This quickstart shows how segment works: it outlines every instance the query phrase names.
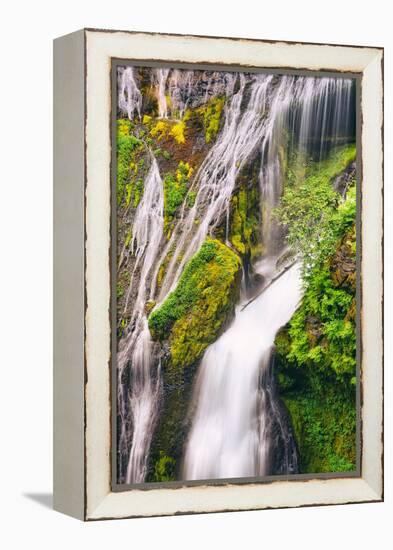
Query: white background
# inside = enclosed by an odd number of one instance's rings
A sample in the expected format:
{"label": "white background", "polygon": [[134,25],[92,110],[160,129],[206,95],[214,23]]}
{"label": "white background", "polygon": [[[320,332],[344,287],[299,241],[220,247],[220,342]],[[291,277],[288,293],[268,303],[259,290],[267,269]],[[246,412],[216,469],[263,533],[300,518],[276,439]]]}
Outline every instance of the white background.
{"label": "white background", "polygon": [[[392,223],[390,219],[392,203],[392,28],[388,1],[330,0],[308,2],[304,0],[243,0],[239,2],[204,0],[146,0],[142,2],[115,0],[104,2],[97,0],[14,1],[1,7],[1,83],[0,87],[1,169],[0,231],[1,239],[0,302],[1,344],[1,429],[0,544],[2,548],[67,549],[78,548],[187,549],[252,548],[337,549],[391,548],[393,543],[391,366],[392,360]],[[386,404],[385,428],[386,434],[386,499],[384,504],[360,505],[133,520],[82,523],[54,512],[50,508],[52,484],[52,418],[51,401],[52,379],[52,211],[52,39],[83,27],[136,30],[385,46],[385,96],[386,304],[385,331],[387,344],[385,372]]]}

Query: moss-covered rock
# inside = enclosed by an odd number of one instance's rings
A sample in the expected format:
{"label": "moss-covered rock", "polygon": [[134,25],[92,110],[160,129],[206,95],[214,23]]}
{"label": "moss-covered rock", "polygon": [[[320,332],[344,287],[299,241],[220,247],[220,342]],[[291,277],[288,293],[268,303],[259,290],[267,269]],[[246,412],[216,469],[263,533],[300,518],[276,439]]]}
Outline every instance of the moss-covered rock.
{"label": "moss-covered rock", "polygon": [[235,304],[238,299],[241,274],[241,264],[238,255],[218,240],[207,238],[197,254],[187,264],[176,288],[159,308],[153,311],[149,318],[149,326],[153,339],[169,342],[170,353],[171,359],[168,366],[170,378],[176,378],[176,373],[197,360],[209,344],[213,342],[233,313]]}

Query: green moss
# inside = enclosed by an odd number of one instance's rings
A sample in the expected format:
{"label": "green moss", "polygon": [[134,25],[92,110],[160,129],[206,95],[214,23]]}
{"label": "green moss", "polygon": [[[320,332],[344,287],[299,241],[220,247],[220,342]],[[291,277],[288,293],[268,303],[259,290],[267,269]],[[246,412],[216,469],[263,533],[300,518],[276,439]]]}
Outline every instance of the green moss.
{"label": "green moss", "polygon": [[195,191],[189,191],[189,192],[187,195],[187,204],[189,208],[192,208],[194,206],[197,194],[197,192]]}
{"label": "green moss", "polygon": [[234,304],[238,296],[239,286],[240,262],[238,256],[230,249],[219,241],[208,238],[197,253],[187,264],[176,288],[159,308],[151,313],[149,320],[149,327],[154,339],[162,340],[169,339],[171,358],[170,368],[174,375],[178,367],[184,367],[193,363],[200,357],[207,346],[215,340],[223,325],[233,311]]}
{"label": "green moss", "polygon": [[120,299],[124,294],[124,290],[123,286],[119,283],[117,283],[116,291],[117,299]]}
{"label": "green moss", "polygon": [[134,196],[134,206],[139,203],[143,189],[140,185],[141,178],[136,179],[138,175],[143,175],[144,163],[144,158],[140,156],[144,154],[143,141],[129,133],[133,127],[129,120],[119,118],[117,128],[117,201],[118,205],[128,207]]}
{"label": "green moss", "polygon": [[207,104],[199,108],[198,112],[203,115],[203,120],[205,132],[205,137],[206,143],[210,143],[213,139],[214,140],[219,130],[220,126],[221,116],[222,112],[225,102],[225,98],[221,97],[215,97],[210,100]]}
{"label": "green moss", "polygon": [[231,205],[230,239],[232,244],[241,255],[253,258],[260,253],[260,236],[259,207],[259,195],[257,185],[246,186],[245,184],[240,186],[238,190],[232,198]]}
{"label": "green moss", "polygon": [[164,230],[168,238],[169,237],[173,228],[173,222],[179,207],[183,202],[187,194],[190,179],[192,175],[193,171],[192,167],[186,162],[180,161],[177,169],[174,175],[170,174],[167,174],[164,179]]}
{"label": "green moss", "polygon": [[124,242],[124,246],[127,248],[129,245],[131,241],[132,237],[132,231],[133,230],[129,229],[126,234],[125,237]]}
{"label": "green moss", "polygon": [[169,134],[174,138],[177,144],[184,144],[186,140],[185,137],[186,128],[186,124],[184,121],[180,121],[173,125],[172,127]]}
{"label": "green moss", "polygon": [[356,423],[356,410],[354,396],[343,393],[342,388],[325,383],[323,390],[316,389],[309,385],[301,391],[284,396],[283,400],[290,414],[300,455],[300,473],[348,472],[356,469],[356,447],[355,443]]}
{"label": "green moss", "polygon": [[135,209],[138,205],[142,197],[144,189],[144,182],[142,179],[138,179],[135,183],[134,188],[134,194],[133,205]]}
{"label": "green moss", "polygon": [[176,462],[173,458],[166,455],[164,453],[161,449],[159,452],[159,457],[154,466],[154,476],[153,480],[157,482],[164,482],[171,481],[175,480],[174,473],[175,475],[175,466]]}
{"label": "green moss", "polygon": [[132,122],[128,119],[118,119],[117,122],[117,135],[120,136],[124,137],[125,136],[129,136],[133,127],[133,126]]}

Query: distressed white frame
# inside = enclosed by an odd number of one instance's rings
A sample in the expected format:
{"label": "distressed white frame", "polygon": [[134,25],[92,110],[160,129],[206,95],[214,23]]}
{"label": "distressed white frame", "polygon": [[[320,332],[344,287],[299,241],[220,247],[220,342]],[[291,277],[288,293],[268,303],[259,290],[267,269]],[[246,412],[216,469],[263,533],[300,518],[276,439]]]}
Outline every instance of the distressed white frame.
{"label": "distressed white frame", "polygon": [[[244,510],[312,505],[380,501],[383,497],[383,361],[382,312],[383,284],[382,273],[383,103],[382,48],[375,48],[258,41],[253,40],[85,30],[86,79],[86,167],[85,214],[86,246],[85,255],[86,293],[85,342],[86,381],[85,392],[85,497],[83,516],[85,520],[236,510]],[[111,89],[110,77],[112,58],[119,59],[180,61],[190,63],[211,63],[269,68],[302,69],[361,73],[362,149],[362,253],[361,264],[362,286],[362,377],[361,428],[362,454],[361,477],[325,479],[276,481],[268,483],[227,484],[223,486],[191,486],[178,488],[136,489],[120,492],[111,492],[110,341],[110,167],[111,160],[110,133]]]}

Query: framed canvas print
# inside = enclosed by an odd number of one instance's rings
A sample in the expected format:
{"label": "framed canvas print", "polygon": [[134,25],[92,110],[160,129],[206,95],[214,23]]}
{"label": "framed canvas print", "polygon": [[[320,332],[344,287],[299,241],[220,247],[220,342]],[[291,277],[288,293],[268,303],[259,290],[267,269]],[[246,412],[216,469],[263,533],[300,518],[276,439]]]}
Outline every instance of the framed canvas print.
{"label": "framed canvas print", "polygon": [[55,219],[54,503],[57,510],[85,520],[381,501],[383,497],[383,348],[382,313],[383,285],[382,245],[383,169],[383,49],[377,48],[95,30],[85,29],[54,41]]}

